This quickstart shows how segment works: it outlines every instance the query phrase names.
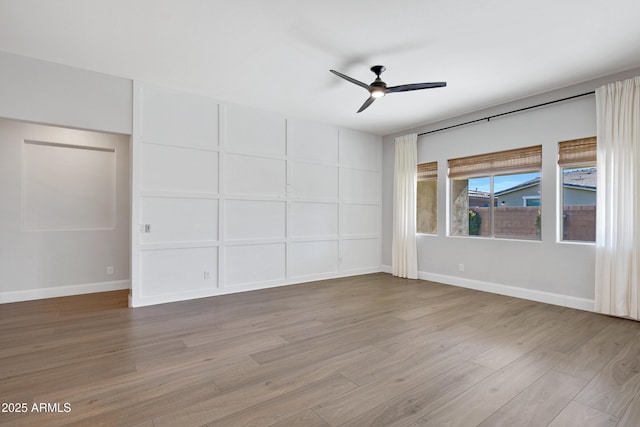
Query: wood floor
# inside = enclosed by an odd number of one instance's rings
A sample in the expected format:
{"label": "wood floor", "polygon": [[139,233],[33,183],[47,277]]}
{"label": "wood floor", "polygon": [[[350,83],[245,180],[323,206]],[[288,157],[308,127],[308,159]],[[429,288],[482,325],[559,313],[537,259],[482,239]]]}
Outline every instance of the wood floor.
{"label": "wood floor", "polygon": [[26,413],[0,413],[1,426],[247,426],[548,426],[640,426],[640,323],[601,315],[423,281],[402,280],[383,273],[135,309],[126,308],[127,294],[118,292],[0,305],[0,400],[3,411],[26,409]]}

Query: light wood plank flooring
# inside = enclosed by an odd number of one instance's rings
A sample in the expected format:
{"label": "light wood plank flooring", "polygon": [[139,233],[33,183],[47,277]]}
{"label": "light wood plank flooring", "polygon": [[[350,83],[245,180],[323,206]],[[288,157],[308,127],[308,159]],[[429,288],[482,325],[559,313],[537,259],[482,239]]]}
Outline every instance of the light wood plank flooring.
{"label": "light wood plank flooring", "polygon": [[5,411],[15,411],[15,404],[27,403],[27,413],[0,413],[1,426],[296,426],[599,426],[640,427],[640,323],[555,306],[422,281],[403,280],[382,273],[134,309],[126,308],[127,292],[115,292],[0,305],[0,400]]}

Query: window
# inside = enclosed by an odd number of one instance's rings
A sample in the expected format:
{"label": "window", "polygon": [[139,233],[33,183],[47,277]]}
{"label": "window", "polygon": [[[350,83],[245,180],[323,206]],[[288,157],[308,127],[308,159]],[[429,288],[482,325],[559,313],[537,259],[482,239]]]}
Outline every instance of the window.
{"label": "window", "polygon": [[451,181],[450,234],[457,236],[472,236],[511,238],[541,239],[541,215],[542,209],[540,196],[542,147],[536,146],[481,155],[449,160],[449,177]]}
{"label": "window", "polygon": [[561,174],[561,195],[562,199],[561,226],[562,233],[560,238],[564,241],[573,241],[594,242],[595,238],[597,179],[596,156],[596,137],[559,142],[558,147],[558,163]]}
{"label": "window", "polygon": [[417,169],[417,205],[416,228],[418,233],[437,234],[437,161],[428,163],[418,164]]}

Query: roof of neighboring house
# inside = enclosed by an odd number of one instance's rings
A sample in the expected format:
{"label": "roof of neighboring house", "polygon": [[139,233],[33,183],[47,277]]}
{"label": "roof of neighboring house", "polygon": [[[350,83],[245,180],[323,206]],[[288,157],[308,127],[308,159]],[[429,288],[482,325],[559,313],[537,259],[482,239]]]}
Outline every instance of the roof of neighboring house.
{"label": "roof of neighboring house", "polygon": [[526,181],[515,186],[496,192],[495,193],[496,196],[520,190],[522,189],[539,185],[540,181],[540,177],[538,177],[527,181]]}
{"label": "roof of neighboring house", "polygon": [[[597,168],[593,167],[591,168],[587,168],[569,171],[564,173],[564,186],[566,187],[578,189],[596,191],[597,173]],[[501,191],[495,192],[495,195],[498,196],[520,190],[526,188],[535,186],[540,184],[540,178],[538,177]]]}
{"label": "roof of neighboring house", "polygon": [[564,177],[564,182],[565,186],[595,190],[597,183],[597,170],[595,167],[575,170],[569,172],[565,172]]}

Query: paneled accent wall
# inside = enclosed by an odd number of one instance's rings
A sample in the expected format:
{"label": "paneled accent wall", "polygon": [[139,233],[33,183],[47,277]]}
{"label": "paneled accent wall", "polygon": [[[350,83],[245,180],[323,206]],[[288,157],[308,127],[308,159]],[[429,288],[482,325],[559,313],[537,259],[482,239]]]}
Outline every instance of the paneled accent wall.
{"label": "paneled accent wall", "polygon": [[381,137],[369,134],[295,119],[236,105],[222,105],[211,99],[134,82],[134,126],[132,150],[133,173],[132,208],[134,219],[132,245],[132,306],[139,306],[303,282],[313,280],[380,271],[381,205]]}

